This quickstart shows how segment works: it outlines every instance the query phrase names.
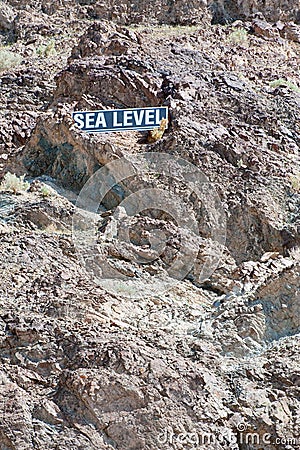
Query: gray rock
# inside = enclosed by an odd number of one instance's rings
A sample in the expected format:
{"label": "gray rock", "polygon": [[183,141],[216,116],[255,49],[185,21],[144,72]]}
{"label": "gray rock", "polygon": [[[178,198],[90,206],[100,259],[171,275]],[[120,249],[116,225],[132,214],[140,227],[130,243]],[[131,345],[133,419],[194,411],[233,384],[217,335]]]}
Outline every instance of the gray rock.
{"label": "gray rock", "polygon": [[13,26],[14,19],[16,15],[15,11],[6,3],[2,1],[0,3],[0,30],[5,32],[11,30]]}

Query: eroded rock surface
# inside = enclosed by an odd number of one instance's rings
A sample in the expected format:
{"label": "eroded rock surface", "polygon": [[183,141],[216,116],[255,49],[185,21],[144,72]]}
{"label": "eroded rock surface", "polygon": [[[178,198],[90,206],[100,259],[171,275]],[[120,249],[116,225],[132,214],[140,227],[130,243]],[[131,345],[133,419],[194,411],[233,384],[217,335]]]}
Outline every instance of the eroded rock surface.
{"label": "eroded rock surface", "polygon": [[291,20],[299,22],[300,18],[300,4],[298,0],[285,0],[281,1],[261,0],[217,0],[210,3],[213,14],[213,21],[226,23],[226,21],[232,22],[231,21],[239,19],[246,19],[257,13],[263,14],[268,21],[275,22],[279,20],[284,20],[286,21]]}
{"label": "eroded rock surface", "polygon": [[[1,172],[27,173],[31,187],[25,192],[0,191],[0,450],[89,449],[156,450],[185,448],[295,450],[299,449],[299,357],[300,350],[299,293],[299,91],[298,84],[299,52],[297,3],[218,2],[210,11],[215,11],[214,21],[245,19],[227,27],[210,25],[211,13],[202,2],[115,3],[83,2],[65,4],[45,1],[24,3],[10,0],[6,15],[7,27],[0,15],[3,44],[11,40],[10,51],[23,55],[21,65],[1,72]],[[91,266],[84,266],[72,235],[73,213],[84,214],[75,204],[78,192],[96,170],[122,157],[133,158],[144,152],[166,153],[173,163],[177,155],[196,165],[212,182],[225,210],[227,235],[217,269],[205,280],[198,281],[202,266],[221,247],[213,239],[202,202],[180,181],[141,173],[113,187],[96,212],[88,211],[88,222],[96,224],[96,244],[103,269],[117,271],[120,276],[108,290],[97,280]],[[170,106],[170,125],[160,141],[149,144],[145,133],[87,135],[76,128],[71,117],[71,111],[163,105]],[[119,204],[126,196],[147,186],[165,188],[195,214],[200,231],[197,239],[158,207],[133,216]],[[149,280],[169,281],[168,269],[182,243],[185,235],[188,250],[197,254],[192,269],[169,290],[137,296]],[[154,27],[154,23],[200,25],[191,27]],[[117,236],[119,230],[129,230],[129,242]],[[132,23],[146,25],[135,27],[123,26]],[[122,276],[130,282],[123,288]]]}

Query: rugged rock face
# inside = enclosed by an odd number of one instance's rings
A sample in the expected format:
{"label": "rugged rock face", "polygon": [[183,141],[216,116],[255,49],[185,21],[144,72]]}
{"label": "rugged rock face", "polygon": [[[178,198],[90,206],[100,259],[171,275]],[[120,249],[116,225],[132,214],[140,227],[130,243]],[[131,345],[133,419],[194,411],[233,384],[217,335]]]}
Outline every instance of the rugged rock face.
{"label": "rugged rock face", "polygon": [[[24,159],[25,168],[33,175],[48,174],[67,186],[80,189],[90,175],[117,155],[121,156],[145,148],[153,151],[176,152],[195,163],[207,173],[213,174],[222,196],[227,199],[228,221],[227,245],[237,262],[259,258],[265,251],[278,251],[284,255],[289,248],[298,245],[298,222],[293,212],[298,206],[298,193],[292,193],[291,181],[298,150],[299,97],[280,86],[272,88],[272,81],[283,77],[286,70],[286,63],[277,71],[268,68],[268,62],[259,58],[261,48],[271,51],[261,38],[249,37],[249,42],[238,48],[242,55],[237,57],[227,34],[223,33],[221,42],[215,45],[210,57],[201,51],[202,41],[209,31],[200,29],[182,38],[172,31],[162,44],[147,34],[136,33],[104,23],[90,27],[72,51],[68,67],[58,77],[54,100],[49,110],[40,120],[26,147]],[[169,104],[172,120],[170,130],[162,141],[148,147],[136,132],[121,142],[118,134],[111,137],[106,135],[90,137],[76,130],[68,112],[72,110],[130,107],[141,107],[148,105]],[[225,68],[225,58],[232,69],[248,67],[248,77],[243,80]],[[280,43],[277,51],[278,64],[284,57]],[[296,72],[297,66],[291,63],[288,69]],[[212,105],[207,112],[208,104]]]}
{"label": "rugged rock face", "polygon": [[54,15],[59,11],[61,15],[66,15],[70,14],[92,19],[105,20],[113,21],[122,25],[146,23],[151,24],[155,23],[160,24],[164,23],[174,25],[189,25],[199,23],[204,17],[208,17],[207,3],[206,0],[191,0],[188,4],[182,0],[176,1],[165,0],[161,1],[156,0],[150,4],[150,3],[144,0],[125,1],[121,3],[115,0],[110,0],[106,3],[95,0],[68,0],[68,8],[59,1],[50,2],[46,0],[36,2],[30,1],[26,3],[26,8],[20,2],[13,0],[9,0],[9,4],[20,10],[30,8],[40,11],[45,14]]}
{"label": "rugged rock face", "polygon": [[[0,450],[88,449],[157,450],[182,448],[296,450],[299,446],[299,355],[300,351],[299,292],[299,179],[299,26],[286,21],[297,17],[296,5],[219,2],[215,20],[246,18],[258,10],[271,20],[284,20],[274,26],[261,16],[229,26],[211,25],[208,11],[200,2],[132,3],[69,2],[68,8],[57,2],[10,2],[11,21],[2,37],[4,43],[12,40],[10,51],[24,55],[21,65],[1,72],[1,106],[6,115],[1,120],[1,172],[27,173],[31,186],[26,192],[13,185],[0,190],[0,306]],[[79,209],[75,204],[78,192],[95,171],[125,156],[133,159],[148,153],[166,154],[172,164],[178,156],[194,164],[213,184],[226,215],[226,241],[221,254],[211,229],[203,198],[188,190],[182,179],[140,170],[126,181],[114,184],[97,211]],[[76,128],[70,115],[73,110],[169,105],[170,121],[168,129],[160,140],[149,145],[145,132],[88,135]],[[152,209],[131,216],[136,200],[127,201],[127,209],[119,205],[127,196],[148,187],[164,189],[190,209],[182,208],[183,224],[192,212],[196,217],[200,235],[197,239],[169,216],[155,197]],[[181,246],[184,236],[187,250],[197,254],[192,269],[167,291],[157,291],[160,282],[169,281],[168,269]],[[75,215],[81,219],[83,238],[89,241],[88,225],[95,224],[95,258],[84,265],[71,227]],[[112,269],[121,274],[107,289],[94,277],[101,261],[102,277]],[[205,280],[198,280],[202,266],[218,255],[218,268]],[[153,27],[153,23],[193,24],[201,22],[197,27]],[[141,295],[146,284],[154,278],[156,285],[148,295]],[[145,27],[125,27],[129,23],[146,23]],[[119,230],[128,231],[129,241],[121,238]]]}
{"label": "rugged rock face", "polygon": [[[122,24],[136,23],[137,24],[147,21],[149,23],[153,22],[160,24],[164,23],[176,25],[176,24],[187,25],[198,23],[206,13],[206,0],[193,0],[188,3],[181,0],[175,2],[167,0],[150,3],[146,1],[127,1],[122,3],[112,0],[108,6],[100,2],[95,2],[92,9],[94,17],[98,19],[103,19],[112,20]],[[80,4],[87,4],[86,0],[81,0]]]}
{"label": "rugged rock face", "polygon": [[296,356],[299,352],[297,291],[299,280],[299,263],[296,257],[283,259],[273,254],[265,255],[262,263],[244,263],[232,277],[234,283],[242,283],[247,292],[220,296],[184,281],[168,293],[152,300],[145,298],[135,302],[105,293],[79,265],[67,232],[73,208],[65,199],[52,191],[50,196],[42,197],[42,185],[34,185],[33,192],[16,196],[7,193],[1,195],[1,211],[5,222],[1,230],[2,277],[1,288],[2,301],[1,326],[1,448],[80,448],[97,449],[101,448],[150,449],[179,448],[180,438],[187,443],[208,442],[215,448],[237,448],[246,437],[259,435],[268,449],[289,448],[286,442],[295,443],[299,433],[297,419],[299,404],[297,383],[299,372]]}
{"label": "rugged rock face", "polygon": [[300,19],[300,5],[299,1],[287,0],[280,1],[262,0],[217,0],[210,3],[213,14],[213,22],[223,22],[221,23],[231,22],[238,19],[247,19],[257,13],[263,14],[268,21],[275,22],[279,20],[287,21],[292,20],[298,23]]}
{"label": "rugged rock face", "polygon": [[[298,23],[300,19],[300,5],[298,0],[278,0],[274,1],[268,0],[192,0],[188,2],[167,0],[160,1],[156,0],[150,3],[144,0],[136,0],[132,1],[126,0],[121,3],[115,0],[110,0],[105,3],[99,0],[68,0],[68,9],[58,1],[50,2],[46,0],[41,0],[37,2],[29,1],[25,6],[53,16],[58,12],[62,15],[74,15],[97,20],[108,20],[123,25],[147,23],[152,24],[187,25],[197,24],[210,15],[214,23],[230,23],[238,19],[248,19],[255,13],[262,13],[268,21],[274,22],[281,20],[287,21],[292,20]],[[20,10],[26,9],[23,4],[15,0],[8,0],[9,4]],[[4,14],[7,18],[8,6],[4,5]],[[11,12],[8,16],[12,16]]]}
{"label": "rugged rock face", "polygon": [[8,6],[5,2],[1,2],[0,7],[1,5],[0,18],[0,30],[3,31],[8,31],[12,28],[13,24],[13,19],[14,21],[15,15],[14,10]]}

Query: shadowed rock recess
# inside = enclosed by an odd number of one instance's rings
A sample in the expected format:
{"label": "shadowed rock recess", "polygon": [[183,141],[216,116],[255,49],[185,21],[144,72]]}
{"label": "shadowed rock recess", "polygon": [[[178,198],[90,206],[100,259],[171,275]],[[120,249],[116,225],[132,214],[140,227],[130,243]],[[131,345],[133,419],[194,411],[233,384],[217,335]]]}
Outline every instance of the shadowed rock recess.
{"label": "shadowed rock recess", "polygon": [[[0,450],[162,450],[166,449],[295,450],[300,449],[300,289],[300,112],[299,58],[300,50],[300,1],[110,1],[86,0],[52,1],[0,0],[0,124]],[[161,138],[150,144],[145,132],[87,134],[76,127],[70,114],[74,111],[142,107],[169,106],[169,126]],[[217,240],[205,195],[200,198],[185,183],[179,170],[172,179],[164,166],[161,175],[148,170],[141,153],[167,154],[172,169],[178,156],[195,165],[208,178],[220,200],[218,218],[223,208],[226,239],[222,228]],[[136,161],[137,173],[115,184],[115,177],[109,178],[110,189],[95,212],[76,207],[77,196],[90,177],[100,168],[123,157]],[[91,239],[87,227],[94,223],[96,260],[101,262],[102,276],[116,270],[120,275],[110,289],[98,282],[92,269],[95,260],[84,266],[72,232],[72,219],[81,216],[85,244]],[[181,223],[177,223],[155,198],[152,206],[134,215],[135,197],[124,207],[119,203],[148,187],[166,190],[170,199],[176,199]],[[183,245],[195,257],[189,270],[166,292],[158,287],[170,279],[168,271]],[[202,266],[217,259],[219,264],[205,280],[201,278]],[[196,218],[199,236],[186,229],[189,216]],[[118,234],[118,229],[129,233],[126,243]],[[145,285],[152,282],[153,290],[143,295]],[[98,186],[90,196],[97,199]],[[120,284],[126,276],[127,286]]]}

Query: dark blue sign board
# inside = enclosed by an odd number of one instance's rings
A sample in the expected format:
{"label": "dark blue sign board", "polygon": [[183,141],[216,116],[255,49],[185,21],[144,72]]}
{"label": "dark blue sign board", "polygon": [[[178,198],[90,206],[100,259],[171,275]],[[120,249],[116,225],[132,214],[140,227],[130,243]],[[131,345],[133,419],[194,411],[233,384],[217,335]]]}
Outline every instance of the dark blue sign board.
{"label": "dark blue sign board", "polygon": [[88,111],[81,111],[73,112],[72,116],[79,129],[80,129],[89,133],[102,132],[113,132],[131,130],[139,130],[137,131],[150,130],[159,127],[162,119],[168,119],[168,107],[148,107],[146,108],[118,109],[112,110],[103,110],[87,112]]}

